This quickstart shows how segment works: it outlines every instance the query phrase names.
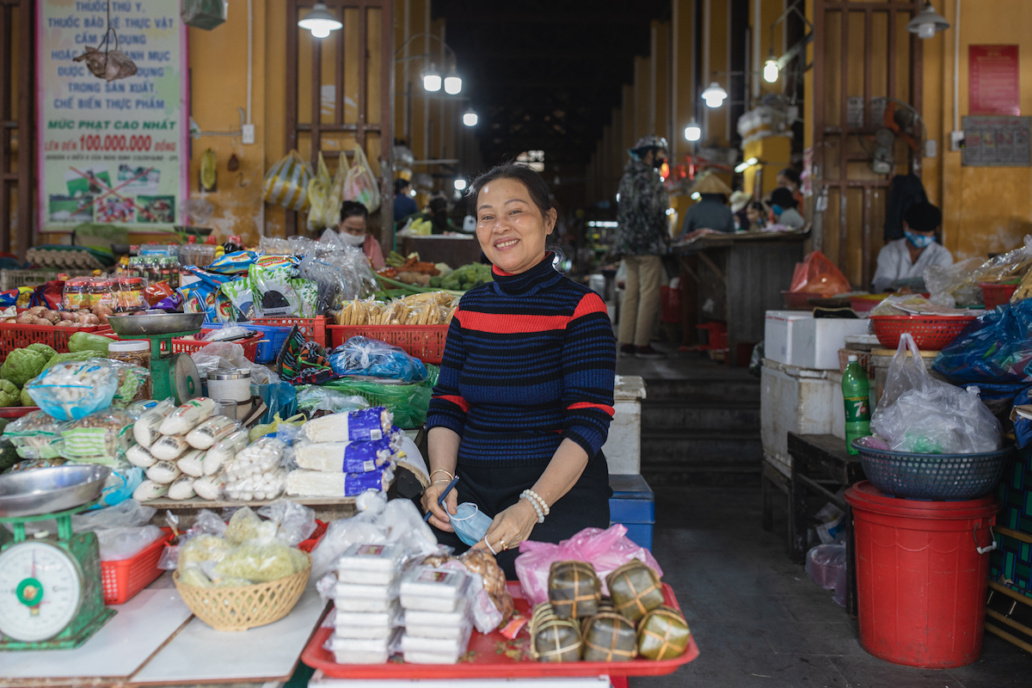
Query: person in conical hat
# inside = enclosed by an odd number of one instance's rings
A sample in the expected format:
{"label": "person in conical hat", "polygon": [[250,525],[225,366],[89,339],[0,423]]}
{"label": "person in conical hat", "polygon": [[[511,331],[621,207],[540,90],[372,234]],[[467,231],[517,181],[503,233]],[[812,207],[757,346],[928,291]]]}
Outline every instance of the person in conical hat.
{"label": "person in conical hat", "polygon": [[692,195],[699,193],[700,197],[699,202],[690,207],[686,213],[682,229],[682,239],[687,238],[695,232],[702,230],[710,230],[723,233],[733,233],[735,229],[735,222],[733,213],[727,205],[727,196],[731,194],[731,189],[713,173],[709,173],[699,179],[691,188]]}

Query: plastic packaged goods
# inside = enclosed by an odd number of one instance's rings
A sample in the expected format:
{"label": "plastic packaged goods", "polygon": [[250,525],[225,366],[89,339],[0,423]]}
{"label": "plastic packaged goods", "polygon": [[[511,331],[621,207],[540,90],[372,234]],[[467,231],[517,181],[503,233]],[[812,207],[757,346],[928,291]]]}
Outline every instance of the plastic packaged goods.
{"label": "plastic packaged goods", "polygon": [[[406,628],[414,628],[457,629],[470,622],[468,601],[463,601],[453,610],[448,612],[428,611],[409,609],[404,610],[404,624]],[[424,635],[428,637],[438,637],[430,633],[411,633],[415,635]]]}
{"label": "plastic packaged goods", "polygon": [[359,375],[398,380],[410,383],[419,383],[427,378],[427,369],[420,360],[411,356],[400,348],[381,341],[360,336],[354,336],[335,349],[328,357],[333,371],[339,375]]}
{"label": "plastic packaged goods", "polygon": [[166,495],[170,485],[160,483],[147,479],[142,482],[133,492],[133,499],[142,502],[158,499]]}
{"label": "plastic packaged goods", "polygon": [[128,462],[135,466],[146,469],[154,465],[157,461],[145,448],[138,444],[134,444],[126,450],[125,457]]}
{"label": "plastic packaged goods", "polygon": [[209,476],[217,474],[227,462],[234,458],[236,454],[248,445],[248,431],[241,428],[218,442],[205,453],[203,464],[204,474]]}
{"label": "plastic packaged goods", "polygon": [[156,483],[164,485],[169,485],[182,476],[182,472],[178,468],[175,463],[167,461],[159,461],[149,468],[146,474],[148,479]]}
{"label": "plastic packaged goods", "polygon": [[182,476],[176,480],[169,486],[168,497],[174,500],[184,500],[195,496],[194,483],[194,478],[187,476]]}
{"label": "plastic packaged goods", "polygon": [[[463,638],[468,640],[473,623],[468,613],[468,609],[462,609],[464,620],[457,624],[443,624],[435,622],[421,623],[411,620],[411,611],[406,611],[405,622],[406,635],[413,637],[434,639],[455,642],[461,642]],[[433,614],[426,612],[421,612],[425,614]]]}
{"label": "plastic packaged goods", "polygon": [[400,629],[386,639],[360,640],[331,637],[326,646],[334,655],[336,662],[340,664],[378,664],[387,662],[390,656],[392,647],[400,634]]}
{"label": "plastic packaged goods", "polygon": [[392,430],[393,415],[383,407],[372,407],[372,408],[329,415],[309,421],[302,427],[302,435],[312,442],[348,442],[380,440]]}
{"label": "plastic packaged goods", "polygon": [[205,476],[200,478],[195,479],[193,486],[197,496],[208,501],[214,501],[220,498],[225,487],[225,483],[219,478],[215,476]]}
{"label": "plastic packaged goods", "polygon": [[92,359],[86,362],[71,362],[59,363],[44,371],[24,385],[29,395],[46,413],[59,420],[78,420],[94,412],[109,407],[119,382],[113,364],[105,359]]}
{"label": "plastic packaged goods", "polygon": [[185,440],[192,448],[200,450],[206,450],[241,427],[239,423],[224,416],[214,416],[196,427],[185,436]]}
{"label": "plastic packaged goods", "polygon": [[333,596],[336,607],[339,611],[347,613],[352,612],[368,613],[375,612],[385,613],[390,612],[398,597],[399,588],[396,582],[386,586],[366,585],[360,585],[338,582],[333,588]]}
{"label": "plastic packaged goods", "polygon": [[62,455],[70,460],[114,465],[120,461],[129,446],[131,435],[132,418],[124,409],[108,408],[88,415],[63,426],[61,433],[62,439]]}
{"label": "plastic packaged goods", "polygon": [[411,635],[407,632],[401,637],[401,648],[406,662],[415,663],[447,664],[456,663],[465,652],[471,633],[472,625],[468,625],[463,630],[463,635],[453,639],[420,637]]}
{"label": "plastic packaged goods", "polygon": [[198,397],[178,407],[164,419],[159,427],[159,432],[164,435],[182,435],[187,433],[214,414],[217,407],[215,401],[209,398]]}
{"label": "plastic packaged goods", "polygon": [[24,459],[50,459],[60,456],[61,444],[61,430],[64,425],[41,410],[31,412],[9,423],[3,431],[3,437],[11,441],[19,456]]}
{"label": "plastic packaged goods", "polygon": [[340,582],[366,585],[389,584],[399,573],[406,551],[398,544],[364,544],[354,543],[338,558],[337,569],[337,577]]}
{"label": "plastic packaged goods", "polygon": [[120,527],[97,530],[97,535],[101,561],[118,561],[130,558],[155,541],[165,537],[165,533],[157,526],[149,525],[129,527]]}
{"label": "plastic packaged goods", "polygon": [[193,478],[197,478],[203,476],[203,466],[204,452],[200,450],[190,450],[179,457],[176,462],[180,470],[187,476]]}
{"label": "plastic packaged goods", "polygon": [[174,402],[170,399],[165,399],[139,417],[135,422],[133,428],[133,435],[136,443],[147,449],[162,436],[158,429],[163,421],[175,408]]}
{"label": "plastic packaged goods", "polygon": [[407,610],[446,612],[454,611],[464,598],[469,581],[469,577],[459,571],[441,571],[427,566],[411,567],[403,576],[399,589],[401,604]]}
{"label": "plastic packaged goods", "polygon": [[264,437],[238,452],[234,458],[226,464],[222,476],[225,481],[225,489],[230,498],[244,501],[274,499],[280,496],[286,487],[287,477],[286,471],[280,468],[286,446],[282,441],[271,437]]}
{"label": "plastic packaged goods", "polygon": [[345,637],[354,637],[351,633],[356,632],[347,629],[366,627],[391,627],[398,626],[400,621],[402,612],[398,602],[395,598],[385,610],[376,612],[353,612],[336,608],[334,621],[336,630],[335,634]]}
{"label": "plastic packaged goods", "polygon": [[299,469],[290,471],[286,476],[285,488],[288,495],[295,496],[326,497],[350,497],[359,495],[369,490],[386,491],[393,478],[393,469],[388,465],[384,469],[363,473],[334,473]]}
{"label": "plastic packaged goods", "polygon": [[345,473],[365,473],[378,469],[391,460],[400,444],[400,432],[397,437],[385,437],[379,440],[364,442],[343,442],[313,443],[302,439],[295,444],[295,461],[299,468],[318,471]]}

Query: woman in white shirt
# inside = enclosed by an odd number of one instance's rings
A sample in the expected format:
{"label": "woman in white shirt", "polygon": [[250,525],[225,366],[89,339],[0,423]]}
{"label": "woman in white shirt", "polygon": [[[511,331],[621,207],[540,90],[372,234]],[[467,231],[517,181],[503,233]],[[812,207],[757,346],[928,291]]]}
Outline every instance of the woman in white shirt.
{"label": "woman in white shirt", "polygon": [[953,261],[951,253],[937,241],[941,223],[941,211],[935,206],[927,202],[913,203],[905,212],[903,226],[905,238],[895,240],[886,244],[879,253],[877,268],[873,281],[874,292],[882,292],[890,289],[895,282],[902,280],[911,280],[922,278],[926,269],[934,265],[949,266]]}

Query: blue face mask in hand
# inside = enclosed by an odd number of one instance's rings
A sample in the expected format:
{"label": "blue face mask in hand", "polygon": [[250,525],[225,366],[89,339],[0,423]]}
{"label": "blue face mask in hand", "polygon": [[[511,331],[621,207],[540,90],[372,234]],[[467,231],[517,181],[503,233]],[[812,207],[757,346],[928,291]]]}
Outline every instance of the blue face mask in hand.
{"label": "blue face mask in hand", "polygon": [[922,249],[925,248],[933,243],[935,239],[934,235],[927,235],[919,234],[906,230],[904,232],[907,241],[916,248]]}
{"label": "blue face mask in hand", "polygon": [[476,504],[465,502],[458,505],[456,514],[450,516],[450,523],[458,537],[467,545],[472,546],[481,540],[485,535],[492,522],[491,518],[479,510]]}

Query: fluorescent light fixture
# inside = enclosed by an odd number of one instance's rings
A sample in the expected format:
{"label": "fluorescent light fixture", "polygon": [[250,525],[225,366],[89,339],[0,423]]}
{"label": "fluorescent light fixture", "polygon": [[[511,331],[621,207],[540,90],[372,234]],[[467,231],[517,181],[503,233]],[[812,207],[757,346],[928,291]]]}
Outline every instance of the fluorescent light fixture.
{"label": "fluorescent light fixture", "polygon": [[932,38],[937,32],[941,32],[950,27],[950,25],[940,14],[939,16],[930,2],[926,2],[923,10],[909,22],[906,27],[909,32],[917,34],[919,38],[924,39]]}
{"label": "fluorescent light fixture", "polygon": [[472,108],[468,108],[462,115],[462,121],[465,126],[469,127],[473,127],[477,125],[478,121],[478,115]]}
{"label": "fluorescent light fixture", "polygon": [[587,224],[588,227],[611,228],[615,228],[618,226],[618,222],[614,221],[589,221]]}
{"label": "fluorescent light fixture", "polygon": [[417,193],[415,190],[415,189],[410,188],[409,195],[410,197],[414,197],[418,194]]}
{"label": "fluorescent light fixture", "polygon": [[675,212],[674,208],[668,208],[666,211],[666,215],[673,215]]}
{"label": "fluorescent light fixture", "polygon": [[763,77],[766,82],[771,83],[775,83],[778,79],[780,70],[772,46],[769,55],[764,65],[763,72]]}
{"label": "fluorescent light fixture", "polygon": [[700,141],[702,132],[701,127],[693,118],[689,123],[684,132],[685,139],[690,142]]}
{"label": "fluorescent light fixture", "polygon": [[695,201],[699,201],[701,199],[701,195],[699,192],[695,192],[691,194],[690,198]]}
{"label": "fluorescent light fixture", "polygon": [[734,168],[736,173],[740,173],[751,167],[755,165],[759,162],[757,157],[752,157],[747,160],[739,164]]}
{"label": "fluorescent light fixture", "polygon": [[467,183],[466,179],[462,178],[458,178],[454,180],[453,185],[456,191],[464,191],[467,187]]}
{"label": "fluorescent light fixture", "polygon": [[707,107],[712,108],[719,108],[728,96],[727,91],[716,82],[713,82],[701,93]]}
{"label": "fluorescent light fixture", "polygon": [[341,29],[343,25],[334,15],[329,12],[327,6],[322,2],[317,2],[313,8],[305,17],[298,21],[298,26],[311,32],[313,37],[320,38],[328,37],[332,31]]}
{"label": "fluorescent light fixture", "polygon": [[442,78],[439,72],[431,65],[423,74],[423,86],[425,91],[432,92],[437,92],[441,90],[442,84]]}
{"label": "fluorescent light fixture", "polygon": [[454,73],[449,73],[449,75],[445,77],[443,82],[445,93],[452,95],[456,95],[461,92],[462,84],[462,79]]}

